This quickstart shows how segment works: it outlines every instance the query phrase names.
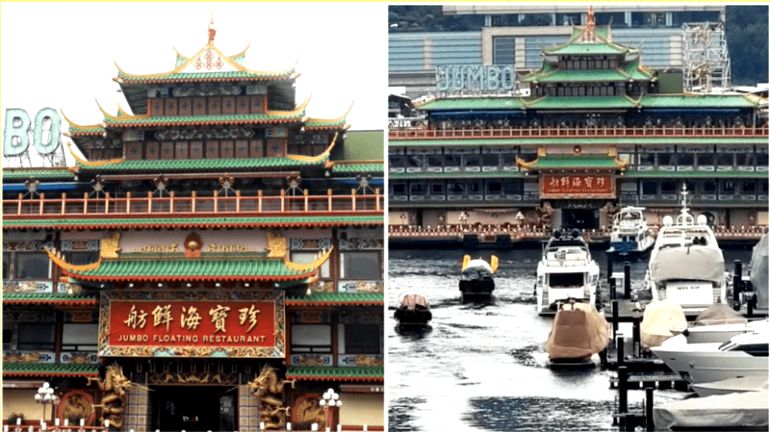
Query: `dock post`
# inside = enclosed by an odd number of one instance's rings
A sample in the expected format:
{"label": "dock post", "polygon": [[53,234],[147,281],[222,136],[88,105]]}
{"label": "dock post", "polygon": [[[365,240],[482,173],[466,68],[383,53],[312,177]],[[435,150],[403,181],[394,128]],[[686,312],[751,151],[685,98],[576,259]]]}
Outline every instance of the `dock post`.
{"label": "dock post", "polygon": [[733,310],[739,311],[741,307],[740,294],[742,290],[742,264],[739,260],[735,260],[734,263],[733,286]]}
{"label": "dock post", "polygon": [[640,335],[640,318],[636,313],[632,319],[633,323],[633,330],[632,334],[633,342],[633,356],[638,358],[640,355],[641,340]]}
{"label": "dock post", "polygon": [[630,270],[630,266],[631,266],[629,261],[625,261],[624,264],[624,280],[625,298],[630,300],[631,296],[631,291]]}
{"label": "dock post", "polygon": [[617,299],[616,286],[616,280],[613,278],[611,278],[609,283],[610,293],[610,300],[614,300]]}
{"label": "dock post", "polygon": [[612,323],[613,335],[612,333],[613,342],[616,342],[617,336],[619,317],[619,300],[612,298]]}
{"label": "dock post", "polygon": [[609,284],[612,284],[613,278],[612,279],[613,269],[613,257],[614,253],[607,253],[607,279]]}
{"label": "dock post", "polygon": [[646,396],[646,402],[645,406],[646,412],[645,416],[646,426],[646,431],[650,432],[655,431],[653,417],[653,394],[654,388],[652,387],[645,388]]}
{"label": "dock post", "polygon": [[624,355],[624,338],[622,334],[617,336],[617,346],[616,350],[618,370],[622,365],[623,367],[625,353]]}
{"label": "dock post", "polygon": [[627,395],[628,391],[627,380],[627,366],[619,366],[617,371],[618,377],[619,398],[618,401],[618,411],[621,421],[621,427],[625,427],[629,421],[628,416],[628,404]]}

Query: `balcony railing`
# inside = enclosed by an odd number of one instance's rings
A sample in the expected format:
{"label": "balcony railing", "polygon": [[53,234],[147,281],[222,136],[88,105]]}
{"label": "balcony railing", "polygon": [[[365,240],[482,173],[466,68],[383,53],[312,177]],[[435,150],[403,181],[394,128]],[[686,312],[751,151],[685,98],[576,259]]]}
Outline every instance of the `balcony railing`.
{"label": "balcony railing", "polygon": [[23,199],[21,193],[17,200],[4,200],[2,206],[3,216],[35,216],[68,217],[98,216],[103,217],[122,215],[134,217],[183,216],[240,215],[291,215],[314,214],[353,215],[380,212],[384,209],[384,197],[377,188],[374,194],[358,195],[353,189],[349,195],[332,194],[330,189],[326,195],[309,195],[306,189],[302,195],[290,196],[283,192],[278,196],[264,196],[260,190],[257,196],[242,196],[238,190],[234,196],[224,197],[215,192],[213,196],[198,197],[194,191],[190,197],[175,197],[173,192],[167,197],[153,197],[152,193],[148,193],[146,197],[134,197],[128,192],[124,198],[113,198],[108,193],[102,198],[92,198],[87,193],[81,198],[72,198],[63,193],[60,198],[49,198],[42,194],[36,199]]}
{"label": "balcony railing", "polygon": [[767,137],[770,130],[769,126],[751,127],[729,127],[709,126],[687,127],[683,126],[649,127],[631,127],[613,126],[611,127],[541,127],[519,128],[478,128],[428,129],[398,129],[390,130],[388,136],[390,140],[441,139],[477,138],[481,139],[496,138],[591,138],[614,137],[659,137],[663,138],[680,137],[710,137],[719,138],[742,137]]}

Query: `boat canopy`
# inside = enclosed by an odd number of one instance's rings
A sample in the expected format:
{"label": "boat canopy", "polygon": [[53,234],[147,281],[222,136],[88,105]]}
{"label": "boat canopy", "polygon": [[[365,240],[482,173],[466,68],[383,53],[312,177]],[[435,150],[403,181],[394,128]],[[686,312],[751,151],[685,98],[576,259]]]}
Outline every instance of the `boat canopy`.
{"label": "boat canopy", "polygon": [[757,297],[757,309],[768,309],[768,234],[765,233],[753,250],[750,266],[751,274],[750,279]]}
{"label": "boat canopy", "polygon": [[715,303],[696,317],[694,324],[696,326],[720,325],[737,324],[746,324],[749,322],[746,318],[726,304],[720,303]]}
{"label": "boat canopy", "polygon": [[692,245],[690,246],[675,246],[663,247],[659,249],[650,265],[650,274],[653,281],[657,283],[669,280],[676,280],[711,281],[722,285],[724,281],[724,260],[721,250]]}
{"label": "boat canopy", "polygon": [[610,327],[603,315],[598,313],[592,304],[577,302],[563,304],[556,316],[546,346],[546,350],[551,360],[562,359],[578,359],[587,358],[594,354],[601,352],[609,343]]}
{"label": "boat canopy", "polygon": [[643,347],[654,347],[659,346],[668,339],[687,328],[687,323],[685,315],[681,306],[670,300],[665,300],[661,301],[652,301],[645,309],[641,326],[641,340]]}
{"label": "boat canopy", "polygon": [[694,398],[671,402],[653,409],[653,418],[656,431],[671,431],[687,429],[692,430],[702,429],[730,431],[750,429],[758,431],[762,429],[767,432],[768,422],[768,390],[763,390],[758,392],[738,393],[699,398]]}
{"label": "boat canopy", "polygon": [[404,292],[399,295],[399,308],[406,308],[410,310],[421,309],[428,309],[429,306],[427,298],[424,294],[417,292]]}

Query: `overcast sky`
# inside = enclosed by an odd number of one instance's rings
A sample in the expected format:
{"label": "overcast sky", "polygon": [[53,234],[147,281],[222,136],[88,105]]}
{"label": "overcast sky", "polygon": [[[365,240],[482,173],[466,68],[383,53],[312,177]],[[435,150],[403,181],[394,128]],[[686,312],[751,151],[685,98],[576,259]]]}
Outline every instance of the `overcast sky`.
{"label": "overcast sky", "polygon": [[[194,56],[207,42],[207,31],[212,9],[217,33],[214,45],[227,56],[239,53],[251,42],[243,65],[252,70],[281,70],[291,67],[299,57],[296,69],[301,75],[297,80],[297,102],[312,94],[306,113],[310,117],[332,118],[340,116],[354,103],[347,120],[354,130],[386,129],[387,56],[387,4],[351,3],[4,3],[0,5],[1,59],[0,103],[4,125],[6,108],[25,108],[32,120],[39,109],[49,107],[62,110],[72,122],[83,125],[100,123],[103,119],[95,100],[108,112],[115,114],[118,102],[126,111],[130,109],[113,78],[118,76],[114,61],[127,73],[140,74],[167,72],[174,68],[176,55],[173,48],[186,56]],[[62,120],[62,130],[66,131],[66,121]]]}

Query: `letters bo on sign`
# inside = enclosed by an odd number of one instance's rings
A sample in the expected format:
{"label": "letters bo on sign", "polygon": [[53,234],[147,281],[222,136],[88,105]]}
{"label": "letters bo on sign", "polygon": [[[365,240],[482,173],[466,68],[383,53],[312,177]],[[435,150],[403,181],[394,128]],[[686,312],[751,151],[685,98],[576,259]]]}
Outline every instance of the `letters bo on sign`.
{"label": "letters bo on sign", "polygon": [[48,155],[56,151],[60,144],[61,120],[57,111],[51,108],[43,108],[36,114],[33,125],[28,113],[22,109],[7,109],[3,134],[3,155],[7,157],[20,155],[27,151],[30,143],[30,131],[31,129],[33,146],[41,155]]}

